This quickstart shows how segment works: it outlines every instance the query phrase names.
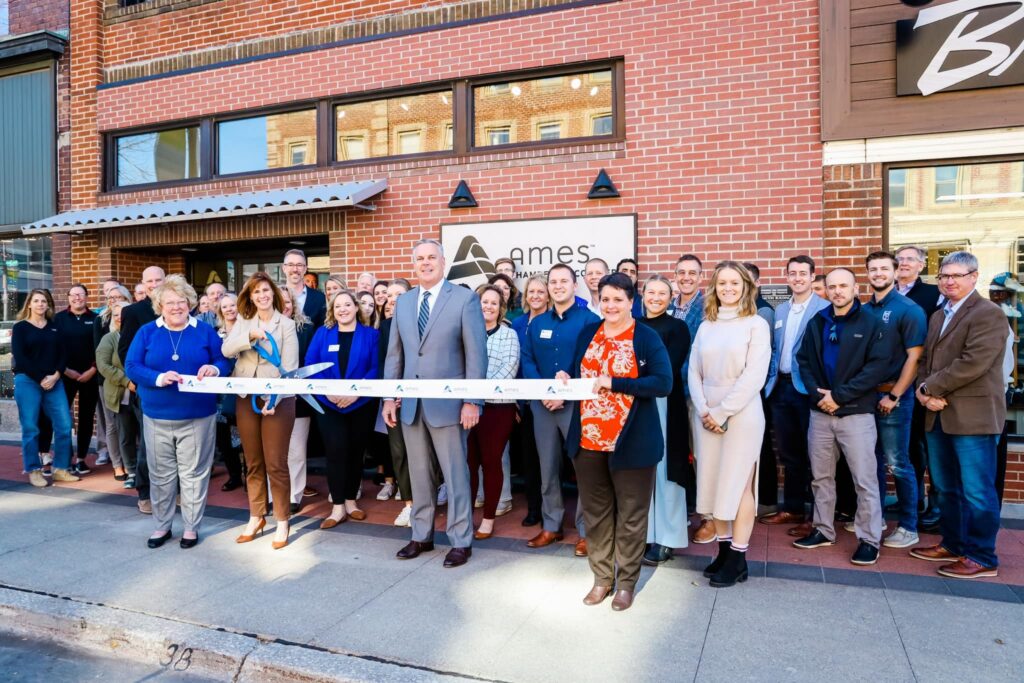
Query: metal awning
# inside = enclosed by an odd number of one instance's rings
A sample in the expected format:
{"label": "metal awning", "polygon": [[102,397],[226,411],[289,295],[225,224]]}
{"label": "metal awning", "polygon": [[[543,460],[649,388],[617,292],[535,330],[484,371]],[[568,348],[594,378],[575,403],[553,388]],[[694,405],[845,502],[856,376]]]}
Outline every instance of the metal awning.
{"label": "metal awning", "polygon": [[157,202],[142,204],[114,206],[66,212],[22,226],[22,234],[33,235],[115,227],[202,220],[271,213],[356,206],[371,209],[362,203],[387,190],[387,180],[371,180],[336,184]]}

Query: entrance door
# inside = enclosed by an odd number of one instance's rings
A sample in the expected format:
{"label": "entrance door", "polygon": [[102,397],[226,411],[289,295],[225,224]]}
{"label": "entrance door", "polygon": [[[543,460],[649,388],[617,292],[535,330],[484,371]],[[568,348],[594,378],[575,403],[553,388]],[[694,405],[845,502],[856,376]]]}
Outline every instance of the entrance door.
{"label": "entrance door", "polygon": [[[245,249],[236,244],[199,245],[187,253],[192,254],[187,263],[187,271],[195,288],[199,290],[212,282],[221,282],[229,291],[239,292],[247,279],[256,272],[263,271],[282,286],[286,280],[282,265],[284,252],[299,245],[292,243],[269,242],[252,244],[262,249]],[[316,276],[321,286],[329,275],[329,258],[326,239],[311,238],[301,246],[307,254],[308,271]]]}

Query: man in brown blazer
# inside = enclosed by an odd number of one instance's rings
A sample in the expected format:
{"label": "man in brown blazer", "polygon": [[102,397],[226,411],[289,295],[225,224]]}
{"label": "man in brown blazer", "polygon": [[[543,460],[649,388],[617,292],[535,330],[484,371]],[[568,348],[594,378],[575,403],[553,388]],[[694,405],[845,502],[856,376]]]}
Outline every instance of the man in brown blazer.
{"label": "man in brown blazer", "polygon": [[910,554],[920,559],[943,563],[937,573],[950,578],[973,578],[997,576],[996,536],[999,528],[1000,510],[995,486],[997,441],[1006,417],[1002,364],[1008,330],[1007,319],[999,307],[983,298],[975,290],[978,277],[978,260],[968,252],[955,252],[943,257],[938,278],[940,289],[946,300],[943,307],[932,315],[918,373],[917,400],[927,409],[926,426],[932,487],[936,490],[941,512],[940,527],[943,540],[936,546],[913,549]]}

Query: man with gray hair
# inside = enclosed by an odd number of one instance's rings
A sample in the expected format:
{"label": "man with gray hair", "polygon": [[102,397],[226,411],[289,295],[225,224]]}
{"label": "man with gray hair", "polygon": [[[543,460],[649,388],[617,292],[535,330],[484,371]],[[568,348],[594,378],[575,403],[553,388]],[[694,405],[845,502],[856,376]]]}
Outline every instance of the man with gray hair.
{"label": "man with gray hair", "polygon": [[[399,297],[395,305],[384,370],[385,379],[485,379],[488,362],[485,325],[478,296],[466,288],[455,286],[444,278],[445,262],[442,246],[436,240],[422,239],[415,244],[413,251],[414,272],[418,279],[418,286]],[[448,492],[447,534],[452,547],[444,561],[444,567],[457,567],[466,563],[471,556],[473,499],[467,457],[468,431],[477,425],[483,400],[421,399],[406,397],[401,401],[400,418],[408,455],[409,472],[413,493],[412,540],[396,554],[399,559],[410,559],[433,549],[438,468],[442,471]],[[383,402],[383,420],[393,428],[399,421],[399,406],[393,398]]]}
{"label": "man with gray hair", "polygon": [[372,293],[376,278],[374,274],[368,272],[364,272],[359,275],[356,282],[356,286],[355,290],[357,293],[362,292],[367,292]]}
{"label": "man with gray hair", "polygon": [[916,548],[909,553],[918,559],[944,563],[937,571],[942,576],[967,579],[998,576],[996,538],[1000,522],[1000,509],[996,488],[996,446],[1006,418],[1003,365],[1008,326],[1003,310],[976,292],[979,264],[974,255],[961,251],[944,256],[939,271],[940,290],[946,301],[941,312],[932,317],[918,371],[917,400],[927,409],[926,428],[932,486],[938,493],[942,542],[930,547]]}

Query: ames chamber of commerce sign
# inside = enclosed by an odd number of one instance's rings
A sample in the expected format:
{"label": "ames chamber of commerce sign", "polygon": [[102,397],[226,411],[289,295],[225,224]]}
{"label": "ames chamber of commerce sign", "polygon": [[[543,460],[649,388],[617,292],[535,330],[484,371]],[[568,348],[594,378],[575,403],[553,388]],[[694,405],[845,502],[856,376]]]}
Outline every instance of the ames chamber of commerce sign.
{"label": "ames chamber of commerce sign", "polygon": [[929,95],[940,92],[1024,84],[1024,0],[954,0],[920,9],[916,18],[897,21],[897,95]]}
{"label": "ames chamber of commerce sign", "polygon": [[448,266],[446,277],[456,284],[464,284],[473,288],[485,283],[495,271],[494,262],[501,258],[511,258],[516,265],[516,275],[519,283],[534,274],[545,274],[555,264],[568,265],[578,274],[577,293],[586,297],[586,287],[581,277],[588,260],[598,257],[604,259],[612,269],[621,258],[636,258],[636,215],[448,224],[441,225],[441,240]]}

